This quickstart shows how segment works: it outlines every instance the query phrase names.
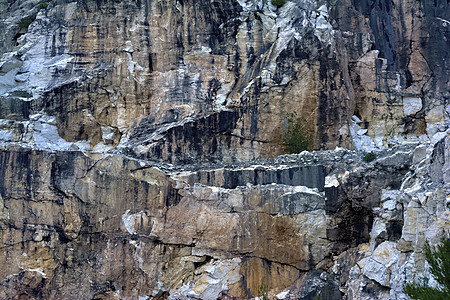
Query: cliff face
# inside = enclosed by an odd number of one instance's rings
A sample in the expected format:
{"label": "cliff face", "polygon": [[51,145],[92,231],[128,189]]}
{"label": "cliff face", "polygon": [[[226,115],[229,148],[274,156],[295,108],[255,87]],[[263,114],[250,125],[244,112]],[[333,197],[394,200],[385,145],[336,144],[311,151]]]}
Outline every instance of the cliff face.
{"label": "cliff face", "polygon": [[[449,144],[448,129],[450,7],[446,1],[379,0],[289,1],[279,8],[264,0],[179,1],[169,0],[46,2],[0,0],[0,176],[1,298],[120,298],[133,297],[214,299],[221,297],[251,298],[267,293],[279,298],[312,299],[317,295],[324,299],[402,298],[402,284],[415,277],[427,276],[428,268],[421,253],[426,239],[436,244],[449,230]],[[283,156],[283,135],[295,117],[301,117],[314,142],[309,146],[322,151]],[[375,162],[365,162],[361,151],[377,151]]]}
{"label": "cliff face", "polygon": [[324,299],[353,298],[397,298],[405,281],[425,273],[424,259],[420,254],[425,238],[436,243],[444,232],[448,232],[450,219],[444,186],[444,162],[448,162],[449,138],[437,143],[433,149],[405,147],[378,153],[379,158],[371,163],[364,163],[358,154],[345,150],[304,153],[229,167],[190,170],[166,165],[159,165],[115,155],[91,154],[74,151],[49,151],[10,146],[0,153],[1,197],[2,269],[4,273],[0,298],[11,298],[24,294],[36,298],[72,298],[82,295],[87,298],[118,298],[144,296],[176,299],[194,297],[209,299],[224,297],[251,298],[269,290],[272,295],[284,293],[294,299],[315,297],[319,293]]}
{"label": "cliff face", "polygon": [[[114,149],[133,156],[179,163],[203,160],[239,161],[261,157],[274,156],[280,152],[280,135],[291,112],[304,117],[311,126],[315,148],[354,147],[358,149],[395,145],[404,140],[423,141],[442,131],[449,85],[448,6],[447,1],[358,1],[358,5],[347,1],[290,1],[278,9],[263,1],[208,1],[204,3],[189,1],[115,1],[53,2],[42,8],[30,1],[3,2],[2,71],[1,94],[2,118],[9,120],[1,139],[45,147],[46,143],[34,135],[41,131],[39,123],[56,126],[57,130],[51,143],[57,144],[58,135],[67,142],[77,142],[99,151]],[[20,18],[34,20],[28,29],[19,26]]]}

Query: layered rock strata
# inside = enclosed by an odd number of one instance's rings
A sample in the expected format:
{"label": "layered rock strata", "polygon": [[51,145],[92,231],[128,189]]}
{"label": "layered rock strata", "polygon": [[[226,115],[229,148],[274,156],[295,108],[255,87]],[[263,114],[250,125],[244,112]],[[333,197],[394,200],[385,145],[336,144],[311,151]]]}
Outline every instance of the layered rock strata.
{"label": "layered rock strata", "polygon": [[377,159],[370,163],[363,162],[360,154],[343,149],[323,152],[306,152],[248,164],[193,170],[194,166],[186,169],[113,155],[97,155],[74,151],[44,151],[12,146],[1,150],[1,224],[4,278],[1,298],[12,298],[22,293],[37,298],[72,298],[82,294],[85,298],[143,297],[177,299],[188,298],[212,299],[225,297],[252,298],[266,292],[279,298],[308,299],[317,295],[324,299],[353,298],[401,298],[402,284],[427,270],[422,252],[425,239],[436,243],[449,229],[450,215],[444,185],[444,169],[449,142],[447,137],[432,147],[404,147],[379,153]]}
{"label": "layered rock strata", "polygon": [[[0,294],[0,299],[137,299],[244,299],[266,295],[280,299],[404,299],[403,284],[416,278],[436,287],[422,253],[425,240],[435,244],[449,233],[450,170],[449,165],[449,4],[445,1],[382,0],[362,1],[292,0],[279,7],[262,0],[224,0],[68,1],[0,0]],[[337,150],[284,155],[283,135],[297,116],[304,121],[314,139],[309,148]],[[363,158],[367,151],[375,151],[375,161],[367,162]]]}
{"label": "layered rock strata", "polygon": [[[448,98],[449,56],[448,5],[446,1],[322,1],[288,1],[282,7],[275,7],[268,1],[256,0],[199,2],[195,1],[160,0],[156,1],[89,1],[71,2],[59,1],[37,4],[32,1],[1,2],[3,34],[0,39],[0,103],[2,119],[0,141],[33,144],[40,148],[60,143],[62,149],[71,147],[59,137],[81,149],[104,151],[114,149],[132,156],[179,163],[191,163],[197,160],[238,161],[277,155],[282,152],[280,136],[293,112],[305,119],[314,138],[313,148],[332,148],[339,146],[361,149],[380,148],[408,141],[425,141],[445,132]],[[51,128],[51,136],[40,133]]]}

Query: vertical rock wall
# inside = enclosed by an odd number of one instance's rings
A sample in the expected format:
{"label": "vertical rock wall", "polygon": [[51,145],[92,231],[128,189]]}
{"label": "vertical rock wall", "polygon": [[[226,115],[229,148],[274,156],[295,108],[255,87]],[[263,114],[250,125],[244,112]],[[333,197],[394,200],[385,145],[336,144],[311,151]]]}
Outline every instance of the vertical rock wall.
{"label": "vertical rock wall", "polygon": [[[216,1],[204,3],[176,0],[171,1],[79,2],[50,2],[46,7],[24,1],[3,4],[6,9],[3,17],[1,102],[3,118],[8,119],[1,141],[40,144],[34,129],[37,113],[55,117],[54,124],[60,137],[67,142],[78,142],[80,147],[103,151],[115,149],[135,156],[175,162],[203,159],[237,161],[277,155],[282,151],[282,135],[288,118],[295,112],[309,123],[314,137],[314,148],[354,147],[366,149],[398,144],[405,141],[425,141],[446,130],[444,123],[448,98],[448,4],[444,1],[364,1],[356,3],[349,1],[289,1],[279,9],[264,1]],[[28,28],[20,27],[21,16],[33,21]],[[196,136],[202,128],[212,129]]]}
{"label": "vertical rock wall", "polygon": [[[404,299],[403,284],[416,278],[431,278],[422,253],[425,239],[434,244],[449,233],[449,149],[448,126],[450,9],[447,1],[377,0],[292,0],[277,8],[266,0],[224,0],[68,1],[0,0],[0,270],[0,299],[122,299],[126,298],[179,299],[246,299],[266,294],[279,299]],[[283,135],[296,117],[303,119],[314,140],[309,147],[323,150],[284,156]],[[363,159],[367,151],[376,151],[373,163]]]}

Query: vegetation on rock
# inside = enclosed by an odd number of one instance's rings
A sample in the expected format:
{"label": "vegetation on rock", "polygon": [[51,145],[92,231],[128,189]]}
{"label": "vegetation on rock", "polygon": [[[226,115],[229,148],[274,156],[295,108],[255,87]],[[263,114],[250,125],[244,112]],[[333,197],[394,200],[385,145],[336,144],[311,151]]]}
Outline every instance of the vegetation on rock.
{"label": "vegetation on rock", "polygon": [[21,19],[19,23],[19,28],[22,29],[28,30],[29,25],[33,22],[34,19],[30,17],[25,17]]}
{"label": "vegetation on rock", "polygon": [[363,158],[364,161],[366,162],[370,162],[376,159],[376,154],[372,152],[370,152],[366,154]]}
{"label": "vegetation on rock", "polygon": [[283,6],[287,1],[288,0],[271,0],[272,5],[279,7]]}
{"label": "vegetation on rock", "polygon": [[282,137],[282,142],[286,153],[299,153],[305,150],[311,150],[313,145],[313,129],[311,124],[308,124],[307,120],[301,117],[299,117],[294,113],[287,118],[287,125],[284,133]]}
{"label": "vegetation on rock", "polygon": [[262,300],[269,300],[268,293],[268,284],[263,282],[262,282],[260,286],[259,287],[258,291],[260,295],[259,299],[260,297],[260,300],[262,296]]}
{"label": "vegetation on rock", "polygon": [[424,254],[427,261],[430,266],[430,270],[435,280],[439,283],[440,287],[436,288],[417,283],[417,282],[405,284],[404,292],[413,299],[425,299],[429,300],[440,299],[450,299],[450,239],[442,239],[440,244],[433,248],[427,243],[425,246]]}
{"label": "vegetation on rock", "polygon": [[47,2],[43,2],[41,3],[40,3],[38,7],[40,8],[38,9],[44,9],[48,7],[49,3]]}

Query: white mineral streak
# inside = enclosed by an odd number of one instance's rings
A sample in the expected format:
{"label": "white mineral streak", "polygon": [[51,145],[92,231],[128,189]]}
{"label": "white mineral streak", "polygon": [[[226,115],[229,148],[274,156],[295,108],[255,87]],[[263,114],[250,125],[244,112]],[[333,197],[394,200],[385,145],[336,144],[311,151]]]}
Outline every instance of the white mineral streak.
{"label": "white mineral streak", "polygon": [[52,43],[50,35],[43,34],[41,27],[35,26],[34,23],[47,24],[51,21],[46,18],[44,13],[38,13],[35,21],[30,26],[28,32],[20,38],[22,42],[25,41],[25,44],[15,52],[5,53],[0,60],[0,65],[11,64],[17,64],[17,67],[11,69],[8,73],[0,77],[0,95],[16,90],[27,91],[35,98],[39,97],[44,90],[56,87],[68,82],[80,80],[78,77],[67,78],[63,76],[54,77],[53,75],[57,70],[61,71],[67,69],[68,63],[73,60],[73,56],[66,54],[62,54],[51,57],[46,52],[46,46]]}
{"label": "white mineral streak", "polygon": [[288,290],[286,291],[281,292],[274,296],[277,297],[275,298],[282,300],[280,299],[285,299],[289,296],[289,292],[291,291]]}
{"label": "white mineral streak", "polygon": [[231,259],[213,260],[200,268],[199,270],[196,270],[196,274],[193,279],[180,284],[177,289],[172,290],[168,299],[185,299],[184,296],[194,297],[200,299],[218,299],[222,291],[227,291],[229,286],[240,281],[239,265],[241,261],[240,257]]}
{"label": "white mineral streak", "polygon": [[134,229],[135,223],[135,216],[137,215],[129,214],[130,210],[128,209],[122,216],[122,220],[125,227],[129,234],[135,234],[135,227]]}
{"label": "white mineral streak", "polygon": [[40,274],[43,278],[47,278],[47,275],[43,272],[41,268],[36,268],[34,269],[28,269],[28,271],[32,272],[36,272]]}

